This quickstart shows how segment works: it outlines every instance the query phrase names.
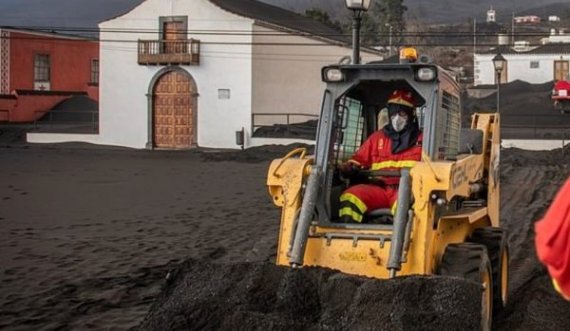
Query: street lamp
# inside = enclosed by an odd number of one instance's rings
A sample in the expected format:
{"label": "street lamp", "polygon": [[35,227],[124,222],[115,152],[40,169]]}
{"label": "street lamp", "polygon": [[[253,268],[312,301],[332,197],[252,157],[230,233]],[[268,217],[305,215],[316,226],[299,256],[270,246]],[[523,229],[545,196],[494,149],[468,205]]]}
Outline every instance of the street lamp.
{"label": "street lamp", "polygon": [[393,56],[392,55],[392,30],[393,28],[391,24],[389,23],[387,23],[384,25],[389,27],[389,57]]}
{"label": "street lamp", "polygon": [[353,30],[352,33],[353,55],[352,64],[359,64],[360,54],[359,56],[360,40],[360,36],[359,36],[362,17],[363,13],[369,9],[370,4],[370,0],[346,0],[346,7],[353,12],[353,22],[352,26]]}
{"label": "street lamp", "polygon": [[497,92],[496,91],[497,97],[497,113],[501,112],[500,111],[499,109],[500,99],[500,92],[501,74],[506,64],[506,60],[499,52],[492,60],[496,74]]}

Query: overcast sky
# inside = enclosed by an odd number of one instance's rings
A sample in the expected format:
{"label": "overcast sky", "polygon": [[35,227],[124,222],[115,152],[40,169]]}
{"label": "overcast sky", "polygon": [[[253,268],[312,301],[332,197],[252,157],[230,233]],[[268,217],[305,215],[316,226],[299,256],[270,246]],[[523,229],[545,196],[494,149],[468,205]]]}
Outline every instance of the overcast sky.
{"label": "overcast sky", "polygon": [[28,26],[51,27],[71,27],[96,28],[98,23],[126,12],[142,2],[144,0],[0,0],[0,25],[7,26]]}

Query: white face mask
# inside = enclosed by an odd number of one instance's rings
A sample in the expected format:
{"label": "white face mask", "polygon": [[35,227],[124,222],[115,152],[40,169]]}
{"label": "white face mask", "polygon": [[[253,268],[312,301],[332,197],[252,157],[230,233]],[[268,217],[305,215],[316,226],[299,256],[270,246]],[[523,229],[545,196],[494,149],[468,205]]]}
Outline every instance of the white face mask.
{"label": "white face mask", "polygon": [[391,117],[391,124],[393,129],[397,132],[401,132],[407,124],[407,119],[397,114],[396,116]]}

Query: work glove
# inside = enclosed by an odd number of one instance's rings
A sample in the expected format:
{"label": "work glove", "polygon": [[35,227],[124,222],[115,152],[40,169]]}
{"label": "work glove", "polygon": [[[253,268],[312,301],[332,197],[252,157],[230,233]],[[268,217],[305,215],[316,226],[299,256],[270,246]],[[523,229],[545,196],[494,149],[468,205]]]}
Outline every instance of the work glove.
{"label": "work glove", "polygon": [[341,174],[345,177],[350,177],[355,175],[361,168],[361,167],[351,162],[345,162],[339,166],[339,170]]}

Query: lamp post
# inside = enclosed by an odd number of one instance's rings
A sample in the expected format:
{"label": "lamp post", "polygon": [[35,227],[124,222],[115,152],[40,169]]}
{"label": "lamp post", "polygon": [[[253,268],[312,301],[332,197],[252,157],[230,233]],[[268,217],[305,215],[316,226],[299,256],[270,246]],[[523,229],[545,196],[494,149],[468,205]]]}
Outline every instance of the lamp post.
{"label": "lamp post", "polygon": [[352,37],[353,51],[353,55],[352,64],[359,64],[360,57],[359,53],[360,45],[360,30],[362,18],[363,13],[368,10],[370,4],[370,0],[345,0],[347,8],[353,12]]}
{"label": "lamp post", "polygon": [[500,92],[501,74],[504,69],[506,63],[506,59],[499,53],[492,59],[496,75],[497,93],[496,91],[497,97],[497,106],[496,104],[498,114],[500,111],[499,104],[500,106]]}
{"label": "lamp post", "polygon": [[391,24],[389,23],[387,23],[384,25],[389,27],[389,55],[391,58],[392,54],[392,32],[393,28]]}

